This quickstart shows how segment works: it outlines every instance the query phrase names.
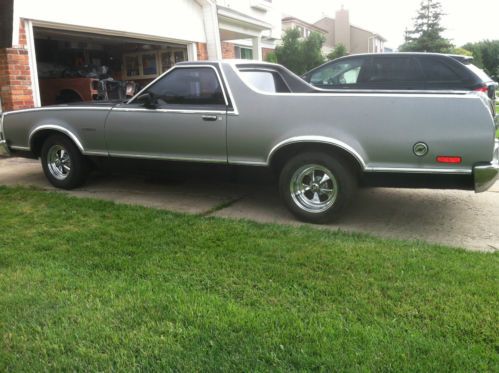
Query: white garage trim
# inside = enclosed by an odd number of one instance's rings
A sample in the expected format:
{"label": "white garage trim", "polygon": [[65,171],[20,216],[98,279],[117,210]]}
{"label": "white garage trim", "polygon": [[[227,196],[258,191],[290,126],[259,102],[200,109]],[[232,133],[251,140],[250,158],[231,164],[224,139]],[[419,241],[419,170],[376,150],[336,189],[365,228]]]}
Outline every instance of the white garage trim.
{"label": "white garage trim", "polygon": [[25,31],[27,43],[28,56],[29,60],[30,73],[31,77],[31,84],[34,107],[40,107],[41,105],[40,91],[39,86],[38,73],[35,44],[34,40],[33,25],[31,20],[25,20]]}
{"label": "white garage trim", "polygon": [[189,40],[182,40],[162,37],[153,35],[133,33],[122,31],[117,31],[113,30],[82,26],[44,21],[36,20],[32,20],[33,27],[39,27],[58,30],[79,32],[82,33],[90,33],[99,35],[103,35],[142,40],[152,42],[160,42],[186,45],[193,42]]}

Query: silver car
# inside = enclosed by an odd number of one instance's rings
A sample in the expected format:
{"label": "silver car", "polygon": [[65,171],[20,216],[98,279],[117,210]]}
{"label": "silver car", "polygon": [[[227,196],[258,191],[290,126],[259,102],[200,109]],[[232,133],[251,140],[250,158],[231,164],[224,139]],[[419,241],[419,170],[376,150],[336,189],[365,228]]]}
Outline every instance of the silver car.
{"label": "silver car", "polygon": [[386,92],[330,92],[313,87],[280,65],[247,61],[224,61],[220,62],[189,62],[178,64],[153,82],[131,100],[121,103],[86,103],[39,108],[3,113],[0,127],[0,154],[40,158],[44,172],[50,182],[58,188],[76,188],[84,182],[91,166],[99,160],[133,159],[143,162],[152,160],[185,161],[271,168],[278,175],[280,192],[285,205],[301,220],[318,223],[325,222],[337,217],[353,197],[358,185],[451,188],[484,191],[494,183],[499,174],[499,143],[495,138],[497,123],[489,107],[486,94],[478,92],[444,91],[436,93]]}

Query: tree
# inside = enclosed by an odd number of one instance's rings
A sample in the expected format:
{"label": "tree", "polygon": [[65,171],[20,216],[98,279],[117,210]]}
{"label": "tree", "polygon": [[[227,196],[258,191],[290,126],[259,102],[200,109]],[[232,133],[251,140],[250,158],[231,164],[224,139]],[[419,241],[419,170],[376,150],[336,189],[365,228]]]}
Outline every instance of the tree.
{"label": "tree", "polygon": [[481,68],[485,70],[485,72],[495,80],[499,80],[499,40],[486,40],[475,43],[469,43],[464,45],[463,48],[468,50],[472,52],[474,60],[474,64]]}
{"label": "tree", "polygon": [[332,52],[331,52],[327,55],[327,59],[329,60],[333,60],[344,56],[348,54],[347,51],[346,47],[341,43],[338,43]]}
{"label": "tree", "polygon": [[405,35],[405,43],[399,49],[402,51],[410,51],[429,52],[444,53],[449,52],[453,46],[451,42],[441,35],[446,30],[441,25],[441,21],[444,14],[439,0],[422,0],[420,8],[414,21],[414,25],[412,30],[406,30]]}
{"label": "tree", "polygon": [[324,62],[324,58],[321,51],[325,39],[321,34],[313,32],[306,38],[302,38],[299,30],[295,28],[286,31],[282,39],[282,44],[276,48],[275,53],[278,62],[297,74],[301,75]]}
{"label": "tree", "polygon": [[454,47],[456,48],[452,48],[450,52],[452,54],[460,55],[472,57],[473,55],[474,54],[470,51],[462,47]]}

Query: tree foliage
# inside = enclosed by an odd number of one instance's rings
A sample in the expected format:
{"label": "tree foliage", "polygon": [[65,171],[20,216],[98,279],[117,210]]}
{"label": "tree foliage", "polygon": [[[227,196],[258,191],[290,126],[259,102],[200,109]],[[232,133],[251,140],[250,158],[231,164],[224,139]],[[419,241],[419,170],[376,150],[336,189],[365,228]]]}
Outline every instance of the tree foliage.
{"label": "tree foliage", "polygon": [[444,15],[440,1],[436,0],[423,0],[421,4],[414,22],[413,30],[406,30],[405,38],[405,42],[399,49],[403,51],[433,52],[442,53],[449,52],[453,46],[450,41],[441,35],[446,29],[440,24]]}
{"label": "tree foliage", "polygon": [[472,52],[474,60],[474,64],[481,68],[485,70],[486,73],[497,81],[499,80],[499,40],[486,40],[475,43],[468,43],[462,47]]}
{"label": "tree foliage", "polygon": [[282,39],[282,44],[276,48],[275,53],[277,58],[277,62],[285,66],[296,74],[301,75],[324,62],[324,58],[321,50],[325,39],[321,34],[313,32],[306,38],[302,38],[299,30],[295,28],[286,31]]}
{"label": "tree foliage", "polygon": [[327,59],[329,60],[333,60],[344,56],[348,54],[346,47],[343,44],[339,43],[338,43],[332,52],[327,55]]}

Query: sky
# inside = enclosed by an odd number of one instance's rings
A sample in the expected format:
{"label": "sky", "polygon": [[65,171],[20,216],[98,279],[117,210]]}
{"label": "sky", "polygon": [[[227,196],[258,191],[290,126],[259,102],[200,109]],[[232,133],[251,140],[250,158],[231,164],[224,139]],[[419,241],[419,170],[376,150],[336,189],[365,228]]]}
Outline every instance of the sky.
{"label": "sky", "polygon": [[[284,15],[291,15],[311,23],[316,21],[325,16],[334,17],[335,12],[343,6],[350,11],[350,23],[381,35],[387,39],[385,46],[396,49],[404,40],[404,30],[412,27],[414,18],[422,0],[315,0],[299,1],[281,0]],[[474,42],[486,39],[499,39],[499,0],[441,0],[442,7],[446,15],[443,19],[442,24],[447,30],[443,35],[459,47],[468,42]]]}

